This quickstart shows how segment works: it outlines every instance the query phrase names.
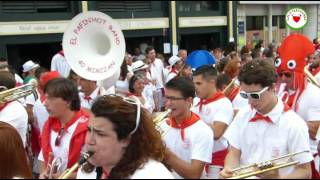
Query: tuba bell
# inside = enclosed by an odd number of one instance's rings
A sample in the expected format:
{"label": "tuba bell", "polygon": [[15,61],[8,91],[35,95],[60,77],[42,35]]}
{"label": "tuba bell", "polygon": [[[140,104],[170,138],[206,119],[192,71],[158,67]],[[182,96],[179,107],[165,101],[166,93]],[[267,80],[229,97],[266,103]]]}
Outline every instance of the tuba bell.
{"label": "tuba bell", "polygon": [[80,76],[88,80],[96,81],[105,80],[111,78],[113,83],[113,79],[117,79],[116,74],[120,67],[124,59],[125,53],[125,40],[120,27],[117,22],[107,15],[101,12],[95,11],[87,11],[89,12],[81,13],[73,18],[64,33],[63,38],[63,48],[67,62],[70,66],[72,70]]}

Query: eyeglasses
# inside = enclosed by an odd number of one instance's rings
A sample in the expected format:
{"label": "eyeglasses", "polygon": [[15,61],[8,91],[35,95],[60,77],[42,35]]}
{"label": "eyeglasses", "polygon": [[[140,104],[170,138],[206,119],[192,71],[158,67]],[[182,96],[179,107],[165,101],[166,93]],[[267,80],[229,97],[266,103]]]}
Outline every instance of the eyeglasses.
{"label": "eyeglasses", "polygon": [[243,91],[240,92],[240,94],[244,99],[248,99],[250,96],[252,99],[259,100],[261,98],[261,94],[268,90],[269,88],[270,87],[266,87],[261,90],[262,91],[257,92],[247,93]]}
{"label": "eyeglasses", "polygon": [[178,97],[168,96],[163,97],[165,98],[165,100],[177,101],[179,100],[183,100],[187,99],[183,97]]}
{"label": "eyeglasses", "polygon": [[102,96],[107,98],[108,96],[111,97],[117,97],[121,98],[124,102],[126,102],[130,104],[136,105],[137,107],[136,121],[136,125],[135,128],[129,133],[132,135],[136,132],[139,126],[140,122],[141,106],[140,100],[137,97],[133,96],[131,97],[134,98],[134,99],[135,100],[124,97],[113,94],[109,94],[111,95],[106,95]]}
{"label": "eyeglasses", "polygon": [[289,72],[280,72],[279,74],[278,72],[278,77],[282,77],[283,75],[287,78],[290,78],[291,77],[291,73]]}
{"label": "eyeglasses", "polygon": [[64,128],[61,128],[58,133],[57,137],[55,141],[55,146],[59,146],[61,144],[61,140],[64,133]]}

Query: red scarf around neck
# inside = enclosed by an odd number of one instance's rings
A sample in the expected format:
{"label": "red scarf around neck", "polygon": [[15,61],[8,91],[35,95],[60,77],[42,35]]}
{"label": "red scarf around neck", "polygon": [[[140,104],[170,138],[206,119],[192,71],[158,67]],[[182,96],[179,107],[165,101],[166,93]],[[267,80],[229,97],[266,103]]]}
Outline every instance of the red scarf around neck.
{"label": "red scarf around neck", "polygon": [[[65,132],[67,131],[69,127],[79,120],[79,122],[72,136],[71,140],[69,144],[69,152],[68,163],[67,168],[69,168],[77,162],[80,157],[80,154],[85,141],[85,138],[87,130],[89,116],[86,112],[81,109],[80,111],[77,111],[73,118],[64,126]],[[51,141],[50,143],[51,135],[51,130],[56,131],[54,132],[59,132],[62,127],[60,120],[56,118],[50,117],[49,118],[45,125],[43,129],[43,132],[41,136],[41,145],[46,166],[48,163],[49,153],[52,152]],[[82,118],[82,120],[78,119]]]}
{"label": "red scarf around neck", "polygon": [[199,106],[199,112],[203,111],[202,110],[202,106],[208,104],[212,102],[214,102],[221,99],[225,97],[225,95],[220,91],[216,92],[211,98],[205,99],[200,99],[200,102],[196,105]]}
{"label": "red scarf around neck", "polygon": [[181,137],[183,142],[185,139],[184,129],[194,124],[201,119],[200,118],[197,114],[196,114],[192,112],[191,113],[191,117],[188,118],[183,120],[182,123],[178,124],[177,123],[175,119],[171,118],[169,118],[169,120],[167,122],[170,126],[174,128],[181,129],[180,134],[181,132]]}
{"label": "red scarf around neck", "polygon": [[169,72],[174,73],[177,75],[178,75],[178,71],[174,68],[171,68],[171,71]]}

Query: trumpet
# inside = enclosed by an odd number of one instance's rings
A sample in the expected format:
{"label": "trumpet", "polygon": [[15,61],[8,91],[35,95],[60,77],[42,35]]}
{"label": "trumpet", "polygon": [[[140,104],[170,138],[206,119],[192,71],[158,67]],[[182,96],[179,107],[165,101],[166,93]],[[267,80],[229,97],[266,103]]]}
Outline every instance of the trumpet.
{"label": "trumpet", "polygon": [[170,109],[166,110],[165,112],[161,112],[158,116],[155,116],[157,117],[153,119],[154,124],[155,122],[156,128],[161,134],[163,136],[167,133],[169,129],[165,130],[163,128],[163,123],[165,123],[166,117],[173,111]]}
{"label": "trumpet", "polygon": [[273,159],[265,161],[258,163],[256,163],[249,165],[237,168],[232,170],[232,173],[235,175],[232,177],[227,179],[242,179],[246,178],[260,174],[270,171],[295,165],[299,163],[298,161],[287,162],[283,162],[277,163],[276,161],[287,158],[290,158],[296,155],[309,152],[307,149],[306,151],[304,151],[293,153],[286,155]]}
{"label": "trumpet", "polygon": [[22,86],[14,88],[0,92],[0,104],[8,103],[19,99],[28,95],[33,94],[35,97],[36,100],[38,96],[36,92],[36,88],[35,84],[27,84]]}
{"label": "trumpet", "polygon": [[88,160],[93,154],[92,152],[86,152],[88,153],[83,153],[82,156],[78,162],[69,169],[68,169],[59,176],[58,179],[67,179],[71,176],[73,172],[77,170],[79,166],[80,166],[87,162]]}

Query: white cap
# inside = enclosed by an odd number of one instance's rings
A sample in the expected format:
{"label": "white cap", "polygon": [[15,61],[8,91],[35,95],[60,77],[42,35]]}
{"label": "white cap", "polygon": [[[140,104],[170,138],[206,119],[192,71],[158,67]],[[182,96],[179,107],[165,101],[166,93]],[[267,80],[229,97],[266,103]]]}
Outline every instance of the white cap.
{"label": "white cap", "polygon": [[135,62],[132,64],[132,71],[134,72],[140,70],[149,68],[148,67],[148,65],[143,62],[144,61],[139,60]]}
{"label": "white cap", "polygon": [[174,56],[170,57],[170,59],[168,61],[170,65],[171,66],[175,65],[177,62],[181,60],[178,56]]}
{"label": "white cap", "polygon": [[35,68],[38,68],[39,66],[39,65],[35,63],[31,60],[27,61],[27,62],[23,64],[23,72],[27,72]]}

